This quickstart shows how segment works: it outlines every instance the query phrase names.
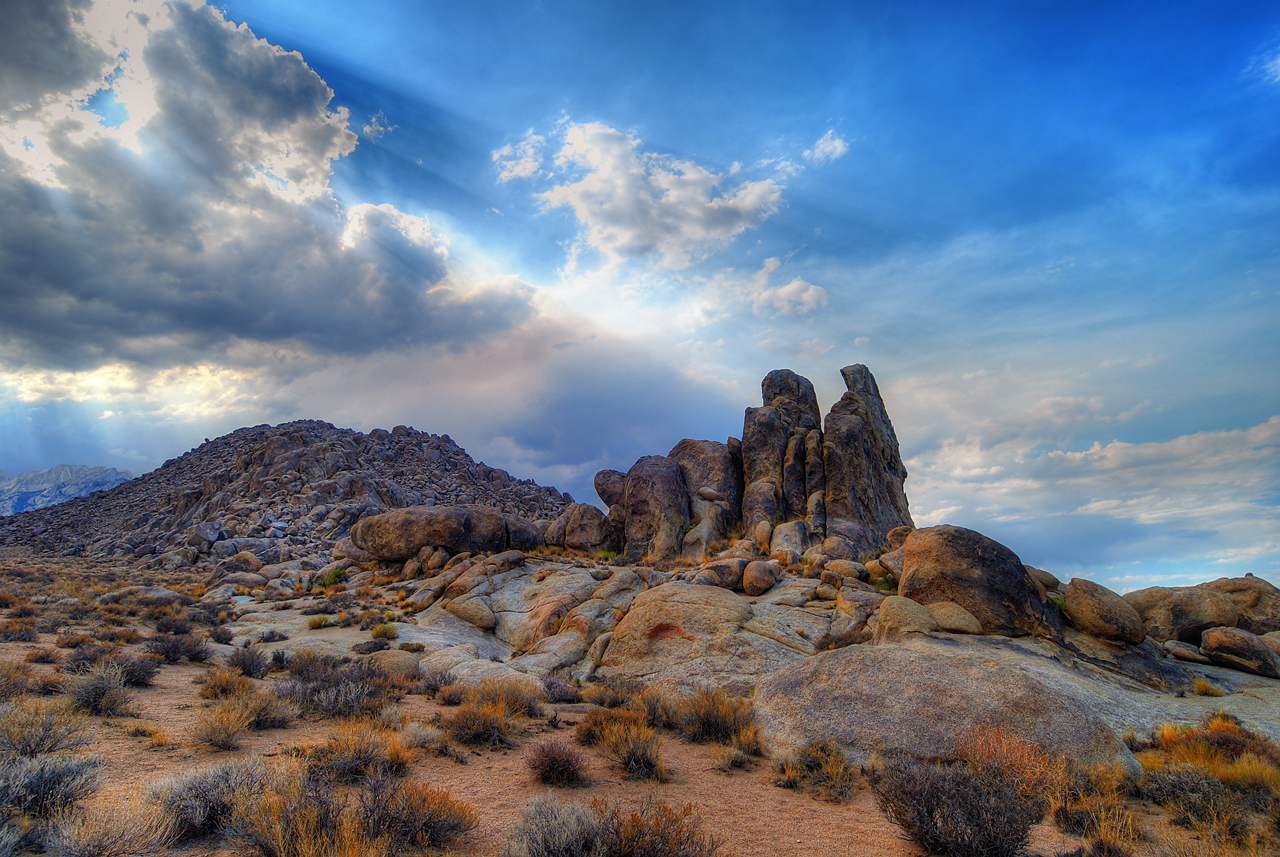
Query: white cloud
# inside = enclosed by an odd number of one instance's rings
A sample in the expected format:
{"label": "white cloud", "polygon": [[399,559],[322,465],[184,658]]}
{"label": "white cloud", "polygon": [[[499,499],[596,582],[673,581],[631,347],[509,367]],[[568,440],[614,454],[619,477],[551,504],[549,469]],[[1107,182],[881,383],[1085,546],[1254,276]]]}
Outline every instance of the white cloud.
{"label": "white cloud", "polygon": [[845,155],[850,150],[847,142],[830,129],[814,144],[813,148],[804,150],[802,154],[805,159],[819,166],[827,164]]}
{"label": "white cloud", "polygon": [[367,139],[374,142],[381,137],[395,130],[399,126],[387,124],[387,118],[382,110],[380,110],[370,117],[368,122],[362,126],[362,132]]}
{"label": "white cloud", "polygon": [[559,169],[582,173],[578,180],[557,185],[539,196],[549,208],[564,206],[571,208],[583,228],[578,243],[599,250],[612,261],[656,256],[662,268],[681,269],[733,240],[737,235],[764,222],[782,203],[782,186],[773,180],[747,181],[722,189],[725,178],[691,161],[643,151],[640,138],[599,123],[576,124],[566,122],[564,143],[554,159]]}
{"label": "white cloud", "polygon": [[1017,552],[1021,544],[1036,544],[1043,555],[1024,556],[1025,561],[1078,569],[1124,590],[1143,584],[1120,580],[1119,569],[1141,559],[1151,568],[1164,563],[1200,580],[1249,570],[1275,578],[1280,572],[1280,511],[1275,490],[1280,483],[1280,415],[1243,430],[1193,432],[1166,440],[1094,442],[1084,449],[1072,449],[1071,437],[1102,432],[1125,422],[1127,409],[1113,414],[1097,396],[1034,396],[1012,370],[900,380],[885,393],[908,455],[908,492],[917,526],[953,522],[1003,537]]}
{"label": "white cloud", "polygon": [[527,179],[535,177],[541,173],[542,149],[545,144],[545,138],[536,134],[530,129],[523,140],[513,145],[509,143],[491,153],[491,157],[499,170],[498,181],[503,183],[519,178]]}

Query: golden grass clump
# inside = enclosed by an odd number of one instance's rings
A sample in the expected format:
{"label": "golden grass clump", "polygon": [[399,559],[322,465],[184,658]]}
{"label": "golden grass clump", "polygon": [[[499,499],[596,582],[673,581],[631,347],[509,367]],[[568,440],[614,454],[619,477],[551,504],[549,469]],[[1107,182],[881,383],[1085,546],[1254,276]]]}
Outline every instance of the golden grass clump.
{"label": "golden grass clump", "polygon": [[503,705],[512,716],[537,717],[541,715],[540,701],[543,695],[542,691],[518,680],[489,678],[473,688],[469,688],[463,693],[466,699],[482,705],[488,704]]}
{"label": "golden grass clump", "polygon": [[619,719],[604,726],[600,731],[598,745],[602,753],[629,778],[653,780],[664,783],[668,778],[668,773],[661,757],[662,742],[656,731],[640,722],[638,717],[633,721]]}
{"label": "golden grass clump", "polygon": [[823,739],[792,749],[775,760],[773,783],[779,787],[808,791],[825,800],[837,803],[847,799],[853,790],[856,774],[855,770],[833,739]]}
{"label": "golden grass clump", "polygon": [[644,723],[644,717],[638,712],[628,709],[594,709],[587,712],[575,728],[575,740],[585,746],[593,746],[599,743],[604,729],[614,723],[623,722],[638,724]]}
{"label": "golden grass clump", "polygon": [[1127,803],[1133,787],[1132,778],[1118,762],[1069,767],[1062,787],[1048,794],[1048,808],[1054,822],[1062,831],[1101,842],[1121,845],[1134,842],[1141,838],[1141,830]]}
{"label": "golden grass clump", "polygon": [[680,725],[685,715],[685,700],[672,696],[657,688],[646,688],[628,703],[628,708],[642,714],[647,725],[656,729],[676,728]]}
{"label": "golden grass clump", "polygon": [[1002,772],[1013,779],[1021,796],[1044,802],[1065,788],[1067,783],[1067,765],[1064,757],[1052,755],[1042,747],[1000,728],[988,725],[977,727],[967,732],[957,743],[957,757],[980,770]]}
{"label": "golden grass clump", "polygon": [[214,667],[206,673],[203,684],[199,693],[200,697],[206,699],[224,699],[248,693],[253,690],[255,686],[252,680],[241,674],[239,670],[225,667]]}
{"label": "golden grass clump", "polygon": [[169,815],[153,803],[132,797],[86,808],[71,808],[63,810],[51,818],[44,844],[46,853],[52,857],[144,857],[164,851],[175,835],[175,827]]}
{"label": "golden grass clump", "polygon": [[324,742],[309,748],[308,760],[314,768],[341,783],[351,783],[378,772],[394,775],[403,775],[412,759],[412,750],[406,746],[398,733],[371,720],[353,720],[340,723]]}
{"label": "golden grass clump", "polygon": [[451,739],[467,745],[486,745],[496,747],[511,746],[511,737],[515,734],[516,728],[511,712],[502,701],[482,703],[470,698],[442,720],[442,726],[446,735]]}
{"label": "golden grass clump", "polygon": [[1217,687],[1205,677],[1197,677],[1194,681],[1194,685],[1197,695],[1208,697],[1221,697],[1225,695],[1224,691]]}
{"label": "golden grass clump", "polygon": [[206,743],[219,750],[237,750],[250,727],[251,715],[232,699],[204,711],[199,716],[192,733],[193,739],[199,743]]}
{"label": "golden grass clump", "polygon": [[[753,727],[753,714],[750,701],[742,698],[729,696],[723,689],[710,690],[700,689],[686,703],[681,725],[682,732],[685,738],[696,743],[707,743],[712,742],[727,745],[734,745],[735,737]],[[753,739],[749,737],[739,739],[740,743],[751,744]],[[753,742],[760,744],[758,732]]]}

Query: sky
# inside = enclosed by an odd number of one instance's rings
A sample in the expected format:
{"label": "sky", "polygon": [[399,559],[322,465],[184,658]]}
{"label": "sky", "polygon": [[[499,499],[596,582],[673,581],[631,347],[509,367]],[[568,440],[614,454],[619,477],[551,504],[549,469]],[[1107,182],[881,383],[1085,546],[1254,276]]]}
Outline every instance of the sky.
{"label": "sky", "polygon": [[972,527],[1010,546],[1025,562],[1127,591],[1252,573],[1280,583],[1280,7],[1269,3],[861,3],[335,2],[331,0],[4,0],[0,17],[0,469],[10,474],[67,463],[146,470],[239,426],[311,417],[362,430],[403,424],[452,437],[476,458],[594,503],[593,473],[667,451],[680,439],[740,437],[744,407],[760,405],[760,378],[787,367],[813,380],[824,412],[843,392],[839,368],[865,362],[876,375],[901,443],[914,522]]}

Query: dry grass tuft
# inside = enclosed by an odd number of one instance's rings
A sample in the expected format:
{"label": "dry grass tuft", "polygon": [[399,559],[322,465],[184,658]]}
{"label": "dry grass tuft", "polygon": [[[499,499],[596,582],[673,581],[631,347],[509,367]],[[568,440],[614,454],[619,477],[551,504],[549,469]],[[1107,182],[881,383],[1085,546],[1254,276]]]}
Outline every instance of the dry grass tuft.
{"label": "dry grass tuft", "polygon": [[412,759],[412,751],[406,747],[398,733],[372,721],[348,721],[339,724],[324,742],[311,748],[307,758],[313,769],[341,783],[351,783],[379,772],[394,775],[403,775]]}
{"label": "dry grass tuft", "polygon": [[76,750],[93,742],[88,719],[63,705],[45,701],[21,700],[0,707],[0,755],[32,758],[46,754]]}
{"label": "dry grass tuft", "polygon": [[646,725],[656,729],[673,729],[679,727],[685,716],[686,711],[685,700],[671,695],[657,688],[646,688],[637,696],[633,698],[627,707],[641,714],[644,718]]}
{"label": "dry grass tuft", "polygon": [[609,726],[621,722],[625,723],[644,724],[644,717],[636,711],[625,709],[594,709],[587,712],[575,728],[575,740],[585,746],[593,746],[599,743],[604,729]]}
{"label": "dry grass tuft", "polygon": [[398,781],[385,776],[375,776],[366,781],[359,794],[355,810],[361,827],[366,836],[376,841],[389,841],[394,852],[407,848],[438,848],[453,844],[478,825],[478,818],[471,804],[452,798],[448,791],[425,783]]}
{"label": "dry grass tuft", "polygon": [[780,787],[810,791],[826,801],[839,802],[846,800],[852,792],[856,774],[855,770],[833,739],[824,739],[793,749],[775,761],[773,783]]}
{"label": "dry grass tuft", "polygon": [[250,727],[251,715],[233,700],[220,704],[201,713],[192,732],[193,739],[199,743],[206,743],[219,750],[237,750]]}
{"label": "dry grass tuft", "polygon": [[1215,686],[1207,678],[1201,677],[1197,677],[1194,681],[1194,685],[1197,695],[1209,697],[1221,697],[1225,696],[1225,692]]}
{"label": "dry grass tuft", "polygon": [[553,739],[542,742],[525,752],[524,760],[526,765],[537,780],[546,785],[565,787],[586,785],[588,781],[586,774],[586,762],[581,752],[562,740]]}
{"label": "dry grass tuft", "polygon": [[469,699],[442,720],[442,726],[448,737],[465,745],[487,745],[493,747],[509,747],[516,730],[512,714],[503,702],[480,703]]}
{"label": "dry grass tuft", "polygon": [[0,662],[0,700],[11,699],[28,691],[31,683],[31,669],[26,663]]}
{"label": "dry grass tuft", "polygon": [[126,687],[124,670],[112,661],[103,661],[84,674],[66,678],[64,688],[71,705],[76,709],[97,715],[130,716],[134,713],[131,706],[132,694]]}
{"label": "dry grass tuft", "polygon": [[626,810],[598,799],[588,807],[577,804],[562,804],[548,795],[535,798],[526,805],[502,853],[504,857],[633,857],[713,857],[720,853],[720,843],[703,831],[691,804],[676,809],[647,797],[636,809]]}
{"label": "dry grass tuft", "polygon": [[200,698],[219,700],[250,693],[254,688],[254,683],[248,678],[235,669],[227,667],[213,667],[205,675],[203,684],[199,693]]}
{"label": "dry grass tuft", "polygon": [[654,780],[658,782],[665,782],[669,776],[661,756],[662,741],[654,730],[640,722],[638,717],[636,721],[618,720],[604,726],[600,732],[598,745],[602,753],[629,778]]}
{"label": "dry grass tuft", "polygon": [[65,810],[51,819],[49,830],[44,839],[46,853],[53,857],[144,857],[164,851],[174,837],[174,826],[168,815],[158,807],[135,797],[81,810]]}
{"label": "dry grass tuft", "polygon": [[272,779],[267,767],[260,758],[235,758],[203,769],[162,780],[150,789],[149,799],[170,816],[178,839],[192,838],[221,832],[232,811],[233,798],[239,792],[253,793],[265,787]]}
{"label": "dry grass tuft", "polygon": [[614,708],[625,706],[644,689],[640,686],[630,682],[614,681],[602,681],[589,684],[581,690],[582,701],[606,708]]}
{"label": "dry grass tuft", "polygon": [[477,686],[466,691],[466,698],[481,705],[492,704],[504,706],[512,716],[541,717],[541,706],[542,692],[516,680],[491,678],[484,680]]}

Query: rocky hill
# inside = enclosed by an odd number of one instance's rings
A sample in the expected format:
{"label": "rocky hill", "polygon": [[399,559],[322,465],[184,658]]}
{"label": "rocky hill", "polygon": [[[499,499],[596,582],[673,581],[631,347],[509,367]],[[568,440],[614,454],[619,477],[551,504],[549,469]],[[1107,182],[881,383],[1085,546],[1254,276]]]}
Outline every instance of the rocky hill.
{"label": "rocky hill", "polygon": [[78,497],[84,497],[96,492],[108,490],[133,478],[131,473],[106,467],[90,467],[82,465],[59,465],[48,469],[23,473],[7,479],[0,473],[0,516],[6,516],[59,504]]}
{"label": "rocky hill", "polygon": [[435,435],[400,426],[367,434],[308,419],[274,426],[246,427],[206,443],[151,472],[99,494],[0,519],[0,544],[71,556],[148,556],[178,549],[194,551],[189,560],[208,555],[214,544],[247,539],[266,560],[323,552],[364,514],[412,505],[478,504],[530,520],[555,518],[573,498],[473,460],[446,435]]}

